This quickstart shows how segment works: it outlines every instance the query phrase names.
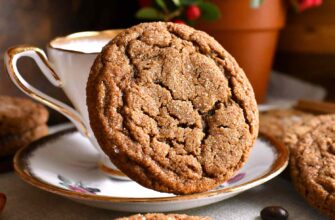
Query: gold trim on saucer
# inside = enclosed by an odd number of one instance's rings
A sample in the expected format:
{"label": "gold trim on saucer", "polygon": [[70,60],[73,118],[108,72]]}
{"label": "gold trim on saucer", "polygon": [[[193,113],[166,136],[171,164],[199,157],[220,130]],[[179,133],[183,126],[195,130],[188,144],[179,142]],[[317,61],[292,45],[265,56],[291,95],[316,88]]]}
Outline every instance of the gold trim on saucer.
{"label": "gold trim on saucer", "polygon": [[275,177],[285,169],[288,163],[289,153],[288,148],[281,143],[275,140],[271,137],[265,134],[261,134],[276,148],[277,154],[276,160],[269,171],[262,176],[240,185],[220,189],[206,192],[187,195],[180,195],[167,197],[149,198],[137,198],[115,197],[96,195],[84,194],[57,187],[41,180],[33,175],[30,171],[26,159],[34,150],[45,143],[56,139],[61,136],[76,132],[76,129],[68,129],[43,138],[29,146],[18,151],[14,158],[14,168],[17,174],[26,182],[36,187],[49,192],[74,199],[80,199],[96,201],[107,201],[117,203],[139,203],[144,202],[146,203],[163,202],[190,200],[215,196],[223,193],[244,191],[253,187],[261,184]]}
{"label": "gold trim on saucer", "polygon": [[119,170],[113,169],[106,166],[102,163],[99,163],[98,166],[101,171],[108,174],[109,175],[113,177],[115,176],[117,178],[119,177],[125,179],[123,178],[127,178],[129,179],[124,173]]}
{"label": "gold trim on saucer", "polygon": [[96,37],[102,39],[112,39],[117,35],[123,31],[125,29],[112,29],[114,30],[95,31],[91,31],[79,32],[75,33],[62,37],[57,37],[50,41],[46,47],[65,52],[73,53],[86,54],[97,54],[100,52],[86,52],[77,50],[65,49],[55,45],[58,44],[64,44],[64,43],[72,40],[85,38]]}

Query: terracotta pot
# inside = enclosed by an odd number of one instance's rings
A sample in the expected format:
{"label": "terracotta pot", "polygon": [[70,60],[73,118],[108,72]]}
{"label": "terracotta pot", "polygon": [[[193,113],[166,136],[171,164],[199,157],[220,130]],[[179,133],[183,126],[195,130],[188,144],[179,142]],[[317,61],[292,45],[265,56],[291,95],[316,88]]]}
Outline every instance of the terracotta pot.
{"label": "terracotta pot", "polygon": [[221,18],[214,22],[203,22],[198,24],[197,28],[204,30],[217,39],[236,59],[240,65],[245,71],[255,91],[257,101],[262,104],[265,100],[269,75],[271,70],[273,58],[278,39],[279,31],[284,25],[285,21],[286,8],[283,0],[265,0],[259,8],[255,9],[250,7],[250,0],[211,0],[221,9]]}
{"label": "terracotta pot", "polygon": [[285,27],[281,32],[275,60],[274,67],[277,70],[299,79],[321,86],[327,90],[327,95],[326,99],[330,101],[335,101],[335,88],[334,84],[335,80],[335,40],[335,0],[324,0],[322,5],[305,11],[302,13],[296,13],[293,11],[287,14],[287,22]]}
{"label": "terracotta pot", "polygon": [[287,20],[287,24],[281,33],[278,50],[281,52],[289,52],[305,54],[335,54],[335,43],[334,39],[335,33],[335,1],[331,0],[325,0],[320,7],[316,7],[312,9],[307,10],[302,13],[293,13],[295,12],[288,13]]}

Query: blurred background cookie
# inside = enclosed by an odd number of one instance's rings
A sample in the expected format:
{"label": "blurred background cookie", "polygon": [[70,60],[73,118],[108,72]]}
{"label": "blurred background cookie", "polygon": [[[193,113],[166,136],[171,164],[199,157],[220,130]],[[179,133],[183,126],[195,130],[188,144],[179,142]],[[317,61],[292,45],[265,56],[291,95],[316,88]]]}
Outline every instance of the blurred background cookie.
{"label": "blurred background cookie", "polygon": [[149,220],[211,220],[211,218],[209,217],[194,216],[190,216],[183,214],[165,214],[157,213],[154,213],[150,214],[144,214],[146,215],[139,214],[127,217],[119,218],[115,220],[144,220],[142,219]]}
{"label": "blurred background cookie", "polygon": [[[276,139],[281,142],[285,144],[285,139],[288,134],[292,133],[292,127],[298,126],[303,124],[307,120],[315,116],[311,113],[296,109],[290,108],[285,109],[273,109],[266,111],[260,112],[260,132],[268,134]],[[289,180],[291,179],[290,174],[288,168],[282,173],[282,177],[283,177]],[[294,145],[286,145],[290,147],[294,147]]]}
{"label": "blurred background cookie", "polygon": [[40,104],[35,103],[27,99],[5,96],[0,96],[0,162],[1,166],[0,171],[4,170],[6,166],[6,161],[11,160],[11,155],[13,155],[18,149],[26,146],[30,143],[48,134],[48,129],[47,124],[48,116],[48,112],[45,107]]}
{"label": "blurred background cookie", "polygon": [[285,135],[290,128],[291,127],[296,124],[302,123],[303,121],[313,117],[314,115],[310,113],[290,108],[291,109],[272,109],[267,111],[261,112],[260,113],[260,132],[266,133],[269,134],[282,142]]}

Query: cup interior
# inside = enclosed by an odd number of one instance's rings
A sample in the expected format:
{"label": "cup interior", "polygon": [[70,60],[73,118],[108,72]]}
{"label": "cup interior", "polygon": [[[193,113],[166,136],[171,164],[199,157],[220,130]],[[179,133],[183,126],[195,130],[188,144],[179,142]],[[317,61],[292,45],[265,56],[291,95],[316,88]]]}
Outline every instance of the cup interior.
{"label": "cup interior", "polygon": [[49,47],[56,49],[65,51],[69,51],[81,53],[99,53],[104,46],[118,34],[123,30],[121,29],[115,29],[117,30],[96,31],[80,32],[68,35],[64,37],[60,37],[56,38],[49,43]]}

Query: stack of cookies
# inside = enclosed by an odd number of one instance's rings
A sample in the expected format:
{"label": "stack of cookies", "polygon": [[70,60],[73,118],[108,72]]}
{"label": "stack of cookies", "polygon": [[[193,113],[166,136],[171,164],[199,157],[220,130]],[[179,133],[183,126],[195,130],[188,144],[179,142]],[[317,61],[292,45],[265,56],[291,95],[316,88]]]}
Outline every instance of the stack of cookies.
{"label": "stack of cookies", "polygon": [[233,57],[217,42],[207,34],[184,25],[172,23],[156,22],[139,24],[122,32],[103,48],[93,64],[87,84],[87,103],[91,127],[101,147],[115,165],[130,178],[144,186],[158,191],[179,194],[187,194],[208,191],[223,183],[234,175],[245,163],[258,134],[258,110],[253,90],[246,76]]}
{"label": "stack of cookies", "polygon": [[330,217],[331,219],[335,219],[335,115],[314,115],[310,113],[292,109],[276,109],[260,113],[260,130],[269,133],[289,147],[291,153],[290,160],[290,171],[292,180],[297,190],[311,205]]}
{"label": "stack of cookies", "polygon": [[[7,161],[7,158],[11,158],[14,153],[20,148],[27,146],[31,142],[44,136],[48,133],[48,128],[46,124],[48,117],[48,111],[41,105],[33,102],[27,99],[4,96],[0,96],[0,161],[2,162]],[[2,168],[6,165],[2,165],[1,168]]]}

